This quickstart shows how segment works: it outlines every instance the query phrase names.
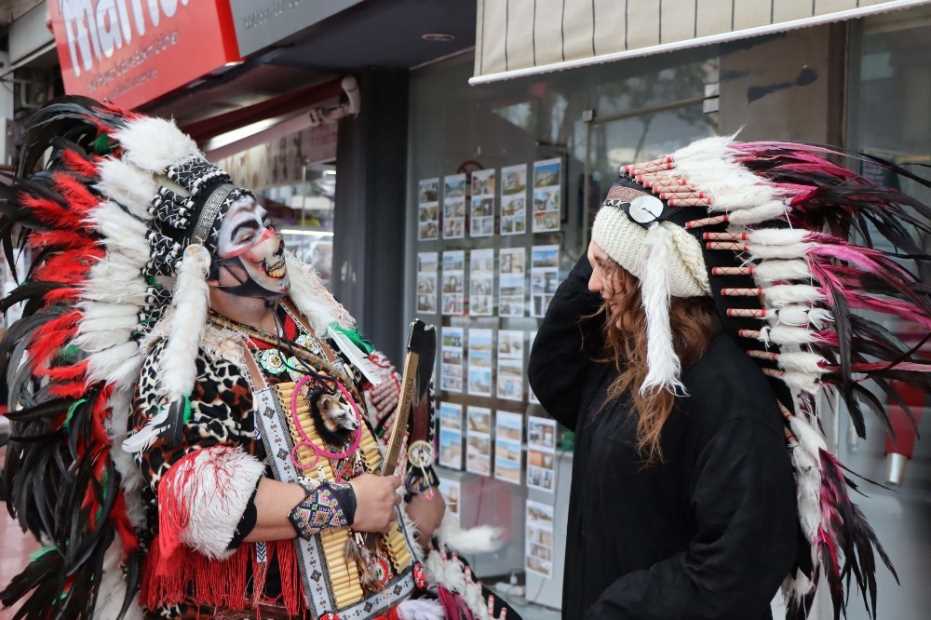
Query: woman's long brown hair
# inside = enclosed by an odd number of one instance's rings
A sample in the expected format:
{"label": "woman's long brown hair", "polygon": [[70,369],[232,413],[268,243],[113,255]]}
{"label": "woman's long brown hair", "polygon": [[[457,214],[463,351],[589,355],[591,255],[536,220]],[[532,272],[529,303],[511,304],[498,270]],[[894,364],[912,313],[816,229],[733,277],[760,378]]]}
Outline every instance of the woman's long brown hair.
{"label": "woman's long brown hair", "polygon": [[[637,446],[648,465],[663,461],[663,457],[660,441],[662,429],[672,413],[676,396],[666,389],[655,389],[641,395],[640,388],[647,374],[647,353],[646,316],[642,305],[638,280],[613,261],[605,261],[606,296],[612,301],[604,304],[600,312],[605,318],[604,332],[606,361],[614,364],[619,374],[608,388],[607,403],[629,393],[637,418]],[[670,306],[670,318],[675,350],[679,356],[683,369],[697,361],[704,353],[719,326],[712,300],[708,297],[672,298]]]}

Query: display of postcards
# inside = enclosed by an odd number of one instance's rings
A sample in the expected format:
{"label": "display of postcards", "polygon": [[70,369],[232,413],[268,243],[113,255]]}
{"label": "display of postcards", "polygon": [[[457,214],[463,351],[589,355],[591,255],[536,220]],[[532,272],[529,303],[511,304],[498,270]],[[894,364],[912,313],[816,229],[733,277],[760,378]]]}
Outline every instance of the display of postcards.
{"label": "display of postcards", "polygon": [[472,183],[470,220],[470,233],[472,237],[485,237],[494,235],[495,207],[495,191],[496,177],[494,169],[487,169],[473,172],[471,177]]}
{"label": "display of postcards", "polygon": [[528,499],[526,503],[525,524],[525,569],[547,578],[552,577],[552,566],[554,542],[554,511],[553,506]]}
{"label": "display of postcards", "polygon": [[446,327],[442,329],[441,344],[441,380],[440,385],[442,390],[459,393],[463,391],[464,358],[463,354],[464,348],[463,344],[464,334],[463,328],[457,327]]}
{"label": "display of postcards", "polygon": [[559,284],[559,245],[544,245],[542,246],[533,246],[531,252],[531,317],[543,317],[550,302]]}
{"label": "display of postcards", "polygon": [[516,248],[502,248],[499,252],[499,317],[524,317],[524,312],[526,292],[526,249],[522,247]]}
{"label": "display of postcards", "polygon": [[437,298],[438,289],[437,285],[438,273],[438,252],[418,252],[417,257],[417,270],[416,274],[417,302],[416,308],[418,313],[436,314],[438,309]]}
{"label": "display of postcards", "polygon": [[468,355],[468,394],[473,395],[490,397],[492,393],[492,356],[493,334],[491,329],[469,328]]}
{"label": "display of postcards", "polygon": [[524,335],[522,331],[516,330],[500,330],[498,334],[497,361],[497,398],[519,401],[523,399],[524,365]]}
{"label": "display of postcards", "polygon": [[[530,403],[539,404],[540,402],[535,395],[532,388],[528,383],[528,400]],[[533,331],[529,333],[528,350],[532,351],[533,345],[536,337],[537,331]]]}
{"label": "display of postcards", "polygon": [[562,182],[561,165],[561,158],[536,161],[533,165],[533,201],[532,206],[533,220],[532,229],[534,233],[556,231],[560,230],[561,208],[561,186]]}
{"label": "display of postcards", "polygon": [[442,253],[442,266],[441,289],[442,315],[463,315],[465,310],[465,253],[461,250],[456,251],[447,251]]}
{"label": "display of postcards", "polygon": [[439,407],[440,428],[460,432],[462,431],[462,405],[448,402],[440,402]]}
{"label": "display of postcards", "polygon": [[495,444],[495,450],[494,473],[495,478],[514,484],[520,485],[522,481],[522,446],[520,442],[496,439]]}
{"label": "display of postcards", "polygon": [[459,481],[439,477],[439,490],[445,501],[445,515],[444,519],[452,519],[458,524],[460,520],[460,507],[461,489]]}
{"label": "display of postcards", "polygon": [[467,433],[476,433],[490,435],[492,430],[491,419],[491,410],[483,407],[469,406],[467,409]]}
{"label": "display of postcards", "polygon": [[554,451],[556,447],[556,440],[557,432],[555,420],[536,416],[529,416],[527,425],[528,431],[528,446],[534,448],[545,450]]}
{"label": "display of postcards", "polygon": [[540,189],[534,190],[533,209],[533,232],[537,233],[557,231],[560,229],[561,211],[561,192],[559,186],[554,188]]}
{"label": "display of postcards", "polygon": [[469,314],[473,316],[492,316],[494,311],[494,249],[471,250],[470,257]]}
{"label": "display of postcards", "polygon": [[522,194],[507,196],[509,195],[502,195],[500,235],[511,235],[524,234],[526,231],[526,197]]}
{"label": "display of postcards", "polygon": [[520,444],[523,440],[523,415],[519,413],[508,412],[504,411],[498,411],[495,420],[495,434],[496,440],[512,441]]}
{"label": "display of postcards", "polygon": [[527,456],[527,486],[551,493],[555,492],[555,481],[556,477],[555,464],[555,452],[541,450],[528,447]]}
{"label": "display of postcards", "polygon": [[466,204],[466,174],[458,174],[444,177],[443,216],[443,239],[450,239],[464,238],[465,234]]}
{"label": "display of postcards", "polygon": [[418,184],[418,240],[432,240],[439,239],[439,178],[421,179]]}
{"label": "display of postcards", "polygon": [[463,457],[462,446],[462,433],[449,430],[441,427],[439,434],[439,465],[446,467],[461,470]]}
{"label": "display of postcards", "polygon": [[466,459],[466,470],[472,473],[489,476],[491,475],[491,457],[492,445],[490,431],[491,412],[488,408],[469,406],[467,412]]}

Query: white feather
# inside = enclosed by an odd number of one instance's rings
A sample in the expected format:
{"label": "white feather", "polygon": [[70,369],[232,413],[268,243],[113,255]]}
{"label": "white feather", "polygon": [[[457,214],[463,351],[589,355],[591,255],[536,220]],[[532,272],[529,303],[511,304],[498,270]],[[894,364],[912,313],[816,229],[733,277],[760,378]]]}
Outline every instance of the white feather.
{"label": "white feather", "polygon": [[731,158],[730,146],[733,142],[737,134],[728,136],[712,136],[695,141],[686,146],[679,149],[673,154],[674,159],[679,165],[690,160],[704,161]]}
{"label": "white feather", "polygon": [[797,499],[800,523],[806,539],[810,542],[816,540],[818,529],[822,520],[820,502],[821,479],[820,468],[809,452],[800,446],[794,446],[791,451],[791,461],[795,471]]}
{"label": "white feather", "polygon": [[151,173],[146,172],[120,159],[109,157],[103,160],[98,166],[100,180],[95,187],[106,196],[125,206],[136,216],[146,220],[150,219],[148,212],[149,205],[157,193],[158,187]]}
{"label": "white feather", "polygon": [[134,384],[141,365],[142,358],[140,354],[138,344],[134,341],[129,341],[102,351],[92,353],[88,358],[88,383],[103,381],[116,384],[120,387],[127,387]]}
{"label": "white feather", "polygon": [[647,360],[648,372],[640,388],[642,394],[657,387],[683,394],[686,390],[679,379],[680,361],[674,349],[672,332],[669,317],[670,291],[669,274],[666,268],[671,257],[669,232],[660,224],[653,224],[649,230],[645,241],[646,251],[642,269],[641,288],[642,303],[646,314],[647,328]]}
{"label": "white feather", "polygon": [[77,330],[79,334],[101,331],[114,330],[131,330],[138,326],[138,318],[133,314],[132,316],[88,318],[81,320]]}
{"label": "white feather", "polygon": [[790,326],[804,327],[809,325],[819,330],[827,323],[833,322],[833,316],[831,312],[826,309],[792,305],[781,308],[778,312],[777,316],[780,323]]}
{"label": "white feather", "polygon": [[117,131],[114,136],[124,150],[123,159],[143,170],[158,173],[164,171],[168,166],[187,158],[201,155],[196,143],[188,136],[179,130],[172,121],[153,117],[142,117],[129,122],[126,127]]}
{"label": "white feather", "polygon": [[192,244],[186,248],[177,275],[172,303],[171,327],[160,364],[164,393],[170,402],[189,396],[193,388],[196,375],[196,361],[207,318],[209,291],[206,279],[210,264],[210,255],[202,245]]}
{"label": "white feather", "polygon": [[786,371],[781,378],[784,383],[791,389],[814,395],[818,393],[821,387],[820,380],[818,375],[790,371]]}
{"label": "white feather", "polygon": [[806,257],[811,244],[806,243],[777,245],[767,245],[750,243],[748,246],[748,251],[752,258],[758,260],[781,259],[800,259]]}
{"label": "white feather", "polygon": [[816,463],[820,461],[820,451],[827,451],[827,445],[821,433],[814,426],[809,423],[800,415],[794,415],[789,418],[790,428],[798,441],[800,446],[807,452]]}
{"label": "white feather", "polygon": [[168,422],[169,406],[163,405],[157,414],[151,418],[142,428],[127,436],[123,441],[121,446],[124,451],[130,454],[137,454],[145,451],[158,439]]}
{"label": "white feather", "polygon": [[808,285],[777,285],[762,289],[763,295],[767,304],[772,307],[780,308],[785,306],[798,304],[811,305],[824,300],[824,296],[818,288]]}
{"label": "white feather", "polygon": [[102,202],[87,214],[87,221],[95,226],[98,231],[108,238],[123,237],[139,243],[145,243],[145,237],[147,230],[146,224],[140,219],[129,214],[112,201],[108,200]]}
{"label": "white feather", "polygon": [[810,344],[817,341],[816,333],[806,328],[780,325],[776,325],[768,328],[768,339],[775,344],[788,345]]}
{"label": "white feather", "polygon": [[335,299],[322,283],[312,268],[302,263],[288,251],[286,255],[286,262],[290,285],[289,297],[310,323],[316,334],[325,334],[330,324],[336,322],[345,327],[351,327],[356,323],[349,314]]}
{"label": "white feather", "polygon": [[111,440],[110,454],[115,466],[121,477],[120,485],[123,490],[127,506],[127,513],[132,526],[140,528],[145,526],[145,507],[140,491],[144,483],[140,468],[134,463],[133,456],[122,448],[122,443],[129,433],[129,419],[132,412],[132,389],[119,389],[114,391],[110,401],[111,414],[108,420],[107,430]]}
{"label": "white feather", "polygon": [[79,334],[74,338],[73,343],[82,350],[88,353],[100,353],[108,349],[119,346],[129,341],[132,336],[133,330],[129,329],[120,329],[118,330],[109,330],[89,331]]}
{"label": "white feather", "polygon": [[763,228],[749,232],[749,241],[751,244],[766,245],[794,245],[804,243],[810,232],[805,229],[781,228]]}
{"label": "white feather", "polygon": [[822,366],[827,362],[824,357],[815,353],[803,351],[795,352],[784,352],[780,354],[778,361],[778,365],[785,370],[794,371],[811,374],[823,374],[828,371]]}
{"label": "white feather", "polygon": [[806,280],[810,279],[811,275],[808,263],[804,260],[764,260],[755,266],[753,273],[755,280],[762,285],[768,285],[775,281],[790,280]]}
{"label": "white feather", "polygon": [[140,307],[128,304],[113,304],[90,301],[82,301],[77,304],[82,313],[84,320],[90,320],[106,318],[113,318],[134,317],[138,314]]}
{"label": "white feather", "polygon": [[783,218],[786,214],[786,206],[781,200],[774,200],[758,206],[751,208],[733,211],[729,213],[729,221],[732,225],[739,226],[744,226],[761,223],[770,220]]}

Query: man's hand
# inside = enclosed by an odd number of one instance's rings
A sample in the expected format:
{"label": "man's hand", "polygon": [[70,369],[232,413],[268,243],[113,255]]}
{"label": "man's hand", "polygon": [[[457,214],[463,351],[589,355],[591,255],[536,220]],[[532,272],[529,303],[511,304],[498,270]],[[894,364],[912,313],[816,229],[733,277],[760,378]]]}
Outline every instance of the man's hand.
{"label": "man's hand", "polygon": [[401,476],[382,476],[366,473],[350,481],[356,496],[356,506],[355,519],[352,525],[353,530],[364,532],[386,532],[395,516],[394,508],[402,501],[396,490],[402,486]]}

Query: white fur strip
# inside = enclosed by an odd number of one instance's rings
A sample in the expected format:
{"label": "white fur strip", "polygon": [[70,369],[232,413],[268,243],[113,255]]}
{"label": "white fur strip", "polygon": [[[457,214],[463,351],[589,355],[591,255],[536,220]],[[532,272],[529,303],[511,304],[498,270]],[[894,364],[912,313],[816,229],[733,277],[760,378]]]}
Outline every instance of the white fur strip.
{"label": "white fur strip", "polygon": [[815,462],[820,462],[820,451],[827,451],[827,444],[820,431],[807,421],[801,415],[794,415],[789,418],[790,428],[801,446]]}
{"label": "white fur strip", "polygon": [[310,322],[315,332],[319,335],[325,334],[330,324],[335,321],[346,327],[352,327],[356,322],[324,286],[312,268],[302,263],[288,251],[286,255],[287,267],[291,286],[289,296],[300,311]]}
{"label": "white fur strip", "polygon": [[791,245],[804,243],[810,232],[805,229],[781,228],[764,228],[749,232],[749,241],[751,244],[764,245]]}
{"label": "white fur strip", "polygon": [[196,360],[207,317],[209,290],[206,279],[210,263],[210,255],[202,245],[194,244],[187,247],[177,274],[172,303],[173,313],[172,323],[164,353],[160,361],[164,393],[170,402],[189,396],[193,388],[196,374]]}
{"label": "white fur strip", "polygon": [[[119,537],[115,537],[105,553],[102,568],[102,577],[98,590],[98,595],[93,614],[94,620],[113,620],[118,617],[121,609],[126,592],[126,580],[121,567],[123,550]],[[142,620],[143,612],[135,599],[124,617],[125,620]]]}
{"label": "white fur strip", "polygon": [[786,214],[786,206],[782,201],[774,200],[758,206],[751,208],[733,211],[729,215],[729,221],[732,225],[739,226],[746,226],[784,217]]}
{"label": "white fur strip", "polygon": [[777,316],[780,323],[790,326],[802,327],[811,326],[818,330],[822,329],[827,324],[833,322],[833,316],[831,312],[825,309],[819,308],[810,308],[802,306],[788,306],[779,310]]}
{"label": "white fur strip", "polygon": [[163,172],[169,165],[201,153],[191,138],[180,131],[173,122],[155,117],[143,117],[129,122],[126,127],[117,131],[114,136],[125,151],[124,159],[141,169],[155,173]]}
{"label": "white fur strip", "polygon": [[823,300],[824,296],[818,288],[808,285],[777,285],[763,289],[763,296],[768,306],[779,308],[790,305],[802,304],[805,305],[812,305]]}
{"label": "white fur strip", "polygon": [[145,220],[150,219],[148,209],[152,200],[155,196],[158,188],[152,174],[141,170],[135,166],[116,158],[108,157],[99,164],[98,169],[100,180],[95,187],[106,196],[126,207],[136,216]]}
{"label": "white fur strip", "polygon": [[803,260],[764,260],[755,266],[753,273],[756,282],[762,285],[767,285],[776,281],[787,280],[805,280],[810,279],[811,275],[807,261]]}
{"label": "white fur strip", "polygon": [[640,388],[642,394],[657,388],[685,393],[684,387],[679,379],[680,361],[674,349],[673,339],[669,316],[670,292],[669,274],[666,267],[671,259],[670,234],[664,227],[654,223],[649,230],[645,241],[646,253],[643,263],[644,267],[641,282],[641,295],[647,323],[647,360],[648,372]]}
{"label": "white fur strip", "polygon": [[187,525],[181,533],[181,541],[211,559],[223,559],[233,554],[226,549],[233,536],[250,498],[265,470],[264,464],[254,456],[237,447],[217,446],[199,450],[176,464],[163,476],[159,484],[170,484],[169,492],[182,495],[182,505],[187,506]]}

